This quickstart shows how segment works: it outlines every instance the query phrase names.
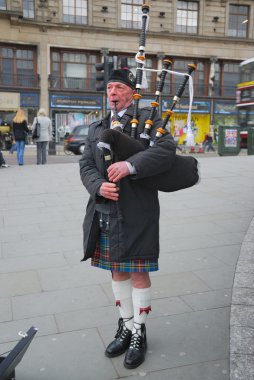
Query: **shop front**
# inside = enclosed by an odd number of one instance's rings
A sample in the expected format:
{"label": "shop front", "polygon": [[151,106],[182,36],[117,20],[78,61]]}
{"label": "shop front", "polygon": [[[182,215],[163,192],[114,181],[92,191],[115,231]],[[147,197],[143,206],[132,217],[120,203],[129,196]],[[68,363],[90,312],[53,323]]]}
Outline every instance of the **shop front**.
{"label": "shop front", "polygon": [[37,113],[39,105],[39,93],[19,92],[0,92],[0,125],[1,139],[3,143],[4,148],[8,149],[11,140],[12,126],[12,122],[17,110],[21,107],[25,112],[28,124],[31,128],[34,118]]}
{"label": "shop front", "polygon": [[53,134],[56,143],[61,143],[66,135],[72,132],[73,128],[78,125],[88,125],[102,117],[103,100],[102,95],[80,95],[58,94],[50,94],[50,116],[52,120]]}
{"label": "shop front", "polygon": [[16,111],[20,108],[24,109],[29,125],[32,125],[35,116],[38,110],[39,104],[39,93],[19,92],[0,92],[0,123],[12,124],[13,117],[15,116]]}
{"label": "shop front", "polygon": [[[195,144],[201,144],[205,137],[205,135],[210,133],[210,101],[208,100],[205,101],[201,100],[195,100],[192,105],[191,114],[191,126],[194,136]],[[185,144],[186,140],[187,126],[187,119],[189,107],[189,99],[181,99],[181,102],[177,104],[174,109],[174,113],[171,117],[169,123],[168,128],[174,138],[180,145]],[[168,109],[171,109],[172,102],[166,100],[162,100],[162,117],[164,118],[166,115],[165,111]]]}

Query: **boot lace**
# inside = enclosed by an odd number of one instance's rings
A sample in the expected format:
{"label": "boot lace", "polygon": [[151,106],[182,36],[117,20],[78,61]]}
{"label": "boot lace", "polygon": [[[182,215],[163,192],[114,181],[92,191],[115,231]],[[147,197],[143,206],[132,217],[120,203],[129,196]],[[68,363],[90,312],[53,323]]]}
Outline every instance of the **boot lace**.
{"label": "boot lace", "polygon": [[[132,333],[130,345],[130,349],[131,348],[139,350],[141,347],[143,343],[143,337],[144,336],[140,335],[138,331],[141,331],[141,334],[143,333],[142,330],[142,326],[138,327],[139,328],[134,327],[135,331],[136,332]],[[135,324],[137,324],[136,321]]]}
{"label": "boot lace", "polygon": [[129,317],[131,318],[120,318],[118,324],[118,328],[117,332],[115,336],[115,338],[119,338],[122,342],[127,337],[130,332],[130,331],[125,325],[126,322],[130,321],[133,317]]}

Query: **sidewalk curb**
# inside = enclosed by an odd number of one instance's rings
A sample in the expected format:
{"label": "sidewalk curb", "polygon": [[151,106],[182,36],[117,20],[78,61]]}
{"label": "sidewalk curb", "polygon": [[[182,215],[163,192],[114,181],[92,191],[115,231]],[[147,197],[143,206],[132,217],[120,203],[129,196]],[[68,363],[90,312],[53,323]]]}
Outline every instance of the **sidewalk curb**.
{"label": "sidewalk curb", "polygon": [[235,272],[232,295],[230,323],[230,380],[247,380],[254,379],[254,217],[251,222],[242,244]]}

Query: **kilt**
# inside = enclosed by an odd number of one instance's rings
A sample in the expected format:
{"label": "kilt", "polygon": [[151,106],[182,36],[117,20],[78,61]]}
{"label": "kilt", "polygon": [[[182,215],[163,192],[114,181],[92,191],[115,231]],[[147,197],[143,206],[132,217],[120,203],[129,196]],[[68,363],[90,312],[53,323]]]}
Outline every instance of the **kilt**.
{"label": "kilt", "polygon": [[93,255],[91,259],[91,265],[100,268],[113,271],[122,272],[150,272],[158,270],[158,259],[132,259],[122,262],[113,262],[109,261],[109,238],[107,233],[101,232],[100,235],[99,240],[97,243],[96,248]]}

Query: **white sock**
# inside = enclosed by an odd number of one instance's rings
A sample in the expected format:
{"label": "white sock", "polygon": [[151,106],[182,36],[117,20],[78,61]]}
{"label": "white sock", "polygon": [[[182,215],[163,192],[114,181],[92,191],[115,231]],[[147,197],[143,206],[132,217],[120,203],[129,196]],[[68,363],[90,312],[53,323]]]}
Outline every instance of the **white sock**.
{"label": "white sock", "polygon": [[122,318],[132,318],[132,319],[128,321],[124,321],[127,328],[132,331],[133,325],[133,314],[132,293],[132,288],[131,281],[129,278],[128,280],[120,281],[116,281],[112,280],[112,287],[113,291],[116,301],[116,306],[119,306],[119,311]]}
{"label": "white sock", "polygon": [[146,322],[147,316],[149,312],[150,310],[151,312],[151,287],[147,288],[133,288],[132,296],[134,312],[134,323],[132,332],[135,333],[137,328],[137,332],[141,335],[140,325]]}

